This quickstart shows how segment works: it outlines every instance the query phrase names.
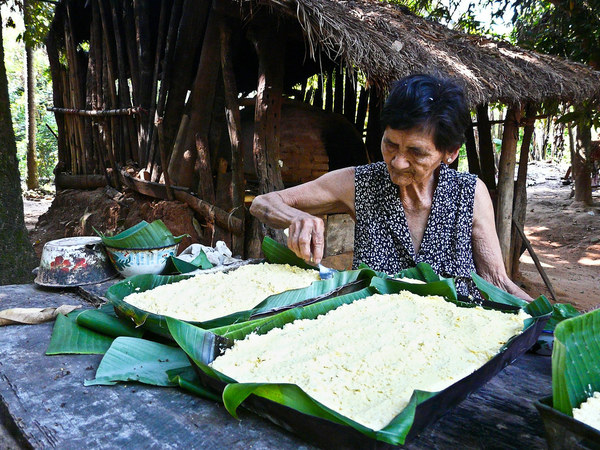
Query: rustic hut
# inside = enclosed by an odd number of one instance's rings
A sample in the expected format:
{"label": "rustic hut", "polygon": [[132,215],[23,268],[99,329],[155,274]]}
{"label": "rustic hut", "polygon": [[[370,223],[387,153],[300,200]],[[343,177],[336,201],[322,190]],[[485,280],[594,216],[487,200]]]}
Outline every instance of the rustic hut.
{"label": "rustic hut", "polygon": [[[526,125],[525,145],[536,116],[536,105],[544,101],[575,103],[597,95],[600,74],[581,64],[539,54],[485,38],[463,34],[414,15],[406,9],[374,0],[218,0],[88,1],[62,0],[58,5],[47,43],[54,84],[54,101],[60,141],[57,186],[90,187],[106,183],[118,188],[126,186],[148,195],[184,201],[208,224],[207,240],[228,235],[236,252],[255,257],[264,231],[258,223],[251,224],[244,207],[250,195],[270,191],[313,178],[330,169],[380,159],[378,112],[390,82],[411,73],[432,73],[453,77],[466,88],[470,104],[477,112],[478,146],[471,128],[466,135],[470,171],[479,174],[491,190],[497,190],[497,225],[505,260],[510,271],[513,210],[513,197],[523,200],[525,173],[520,169],[515,195],[514,172],[518,126]],[[500,101],[508,106],[497,187],[487,103]],[[524,205],[515,201],[516,222],[524,224]]]}

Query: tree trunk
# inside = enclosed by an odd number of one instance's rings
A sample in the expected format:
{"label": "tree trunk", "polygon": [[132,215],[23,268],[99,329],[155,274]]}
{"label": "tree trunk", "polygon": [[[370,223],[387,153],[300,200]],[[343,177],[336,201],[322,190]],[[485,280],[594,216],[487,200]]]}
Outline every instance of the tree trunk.
{"label": "tree trunk", "polygon": [[35,189],[39,187],[36,152],[36,117],[34,67],[34,52],[32,46],[26,45],[25,49],[26,55],[27,93],[27,174],[26,184],[28,189]]}
{"label": "tree trunk", "polygon": [[584,122],[588,121],[580,121],[577,126],[576,144],[572,164],[573,175],[575,187],[575,201],[580,201],[587,205],[592,205],[591,172],[589,165],[589,156],[591,153],[591,129],[589,125]]}
{"label": "tree trunk", "polygon": [[18,166],[16,145],[11,116],[7,77],[4,62],[4,50],[2,42],[2,31],[0,28],[0,255],[0,285],[32,282],[31,270],[36,266],[36,259],[25,227],[22,196]]}
{"label": "tree trunk", "polygon": [[514,178],[516,162],[516,145],[518,140],[519,128],[519,122],[521,115],[521,109],[519,105],[512,106],[507,110],[503,133],[502,146],[499,167],[497,196],[496,221],[497,232],[504,262],[508,275],[511,276],[512,265],[510,259],[510,251],[514,187]]}

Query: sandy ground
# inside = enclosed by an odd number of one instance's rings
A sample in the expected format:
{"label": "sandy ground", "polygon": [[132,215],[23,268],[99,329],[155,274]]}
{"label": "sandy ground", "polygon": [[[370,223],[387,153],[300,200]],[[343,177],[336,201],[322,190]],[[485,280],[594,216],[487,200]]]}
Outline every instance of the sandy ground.
{"label": "sandy ground", "polygon": [[[561,178],[566,173],[567,167],[543,162],[532,162],[528,169],[528,202],[525,232],[550,279],[556,293],[558,301],[571,303],[581,310],[587,310],[600,306],[600,189],[596,189],[593,194],[596,206],[586,207],[573,201],[570,197],[571,193],[571,185],[563,185]],[[550,294],[537,270],[529,253],[525,251],[520,260],[520,273],[515,280],[533,297],[543,294],[551,299]],[[39,195],[29,192],[24,197],[25,220],[27,228],[31,231],[37,222],[38,217],[48,209],[52,200],[52,195]],[[346,254],[330,258],[328,263],[333,267],[342,268],[352,263]]]}

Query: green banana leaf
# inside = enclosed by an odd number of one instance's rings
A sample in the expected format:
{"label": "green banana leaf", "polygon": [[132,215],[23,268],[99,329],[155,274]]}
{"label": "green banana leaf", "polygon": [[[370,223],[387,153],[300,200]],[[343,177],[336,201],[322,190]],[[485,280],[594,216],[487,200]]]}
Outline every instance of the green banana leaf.
{"label": "green banana leaf", "polygon": [[553,311],[552,315],[547,324],[544,330],[547,331],[554,331],[557,325],[564,320],[582,315],[576,308],[569,304],[554,303],[553,306]]}
{"label": "green banana leaf", "polygon": [[[347,418],[317,402],[296,385],[265,383],[239,383],[207,365],[216,357],[233,344],[233,340],[243,339],[249,333],[263,334],[274,328],[279,327],[298,319],[312,319],[344,303],[350,303],[358,299],[367,297],[377,292],[390,293],[406,290],[419,293],[445,295],[448,300],[460,304],[456,299],[456,293],[452,279],[437,280],[424,285],[400,282],[396,280],[386,280],[373,277],[371,281],[371,285],[363,290],[303,307],[298,307],[270,317],[232,326],[209,330],[205,330],[172,318],[166,318],[171,335],[199,369],[207,375],[210,388],[218,389],[219,384],[211,385],[211,379],[226,385],[223,391],[223,401],[228,411],[235,416],[237,407],[253,394],[297,410],[302,413],[328,420],[332,422],[349,426],[370,438],[397,445],[403,444],[412,427],[417,406],[438,394],[437,392],[414,391],[409,405],[382,430],[372,430]],[[545,298],[540,297],[532,306],[526,304],[537,319],[544,318],[551,312],[551,308]],[[430,286],[434,292],[423,292],[423,286]],[[525,329],[531,327],[533,321],[528,325]],[[494,297],[494,291],[489,296]]]}
{"label": "green banana leaf", "polygon": [[102,360],[98,368],[94,379],[85,381],[85,386],[96,385],[113,385],[120,381],[135,381],[158,386],[176,386],[175,382],[170,381],[166,371],[173,369],[178,369],[184,367],[189,367],[190,363],[186,355],[181,349],[142,339],[129,337],[118,337],[114,341]]}
{"label": "green banana leaf", "polygon": [[164,247],[178,243],[188,234],[175,237],[161,220],[156,220],[151,223],[143,221],[132,227],[112,237],[105,235],[94,228],[94,230],[101,238],[104,245],[108,247],[134,249],[144,249]]}
{"label": "green banana leaf", "polygon": [[189,262],[173,256],[169,257],[165,268],[162,273],[165,274],[185,274],[201,269],[208,269],[213,267],[213,266],[208,259],[204,251],[201,250],[198,256]]}
{"label": "green banana leaf", "polygon": [[66,316],[60,315],[55,322],[50,342],[46,354],[50,355],[63,354],[104,354],[112,343],[115,337],[122,336],[141,337],[145,330],[134,328],[128,323],[115,317],[113,311],[109,311],[104,307],[98,310],[78,310]]}
{"label": "green banana leaf", "polygon": [[88,329],[77,324],[76,316],[71,316],[57,315],[46,355],[71,354],[104,354],[112,344],[114,338],[102,334]]}
{"label": "green banana leaf", "polygon": [[218,402],[222,401],[221,395],[210,390],[201,385],[200,380],[191,365],[175,369],[167,370],[166,373],[170,382],[195,395]]}
{"label": "green banana leaf", "polygon": [[416,266],[411,268],[405,269],[394,275],[395,278],[407,278],[419,280],[428,283],[432,282],[446,280],[437,274],[428,263],[420,262]]}
{"label": "green banana leaf", "polygon": [[269,237],[265,236],[262,243],[262,250],[266,260],[272,263],[287,264],[305,269],[309,269],[318,270],[318,268],[307,263],[287,247],[281,244]]}
{"label": "green banana leaf", "polygon": [[[377,277],[373,277],[371,283],[377,290],[383,294],[399,293],[403,289],[419,295],[436,295],[441,296],[458,304],[456,288],[452,279],[441,279],[421,284],[405,282],[399,280],[389,279],[382,279]],[[460,302],[462,306],[466,306],[464,302]],[[412,277],[407,277],[403,275],[406,279]]]}
{"label": "green banana leaf", "polygon": [[600,308],[588,313],[560,322],[554,332],[554,340],[552,358],[552,377],[553,407],[566,415],[572,416],[572,410],[577,407],[596,391],[600,391]]}

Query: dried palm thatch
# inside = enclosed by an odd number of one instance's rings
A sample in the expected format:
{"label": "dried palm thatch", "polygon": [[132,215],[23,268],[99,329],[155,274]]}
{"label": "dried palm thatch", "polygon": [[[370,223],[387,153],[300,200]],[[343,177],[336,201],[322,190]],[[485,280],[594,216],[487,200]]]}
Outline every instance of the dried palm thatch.
{"label": "dried palm thatch", "polygon": [[519,101],[538,102],[552,100],[574,103],[599,95],[600,73],[585,65],[557,57],[536,53],[502,42],[454,31],[438,23],[416,16],[405,9],[375,0],[240,0],[242,5],[250,6],[254,12],[256,7],[267,6],[274,12],[297,18],[304,32],[311,57],[317,59],[320,51],[331,59],[347,66],[352,66],[363,72],[370,83],[384,90],[395,80],[412,73],[426,73],[453,77],[466,88],[470,106],[488,102],[499,101],[509,104]]}

